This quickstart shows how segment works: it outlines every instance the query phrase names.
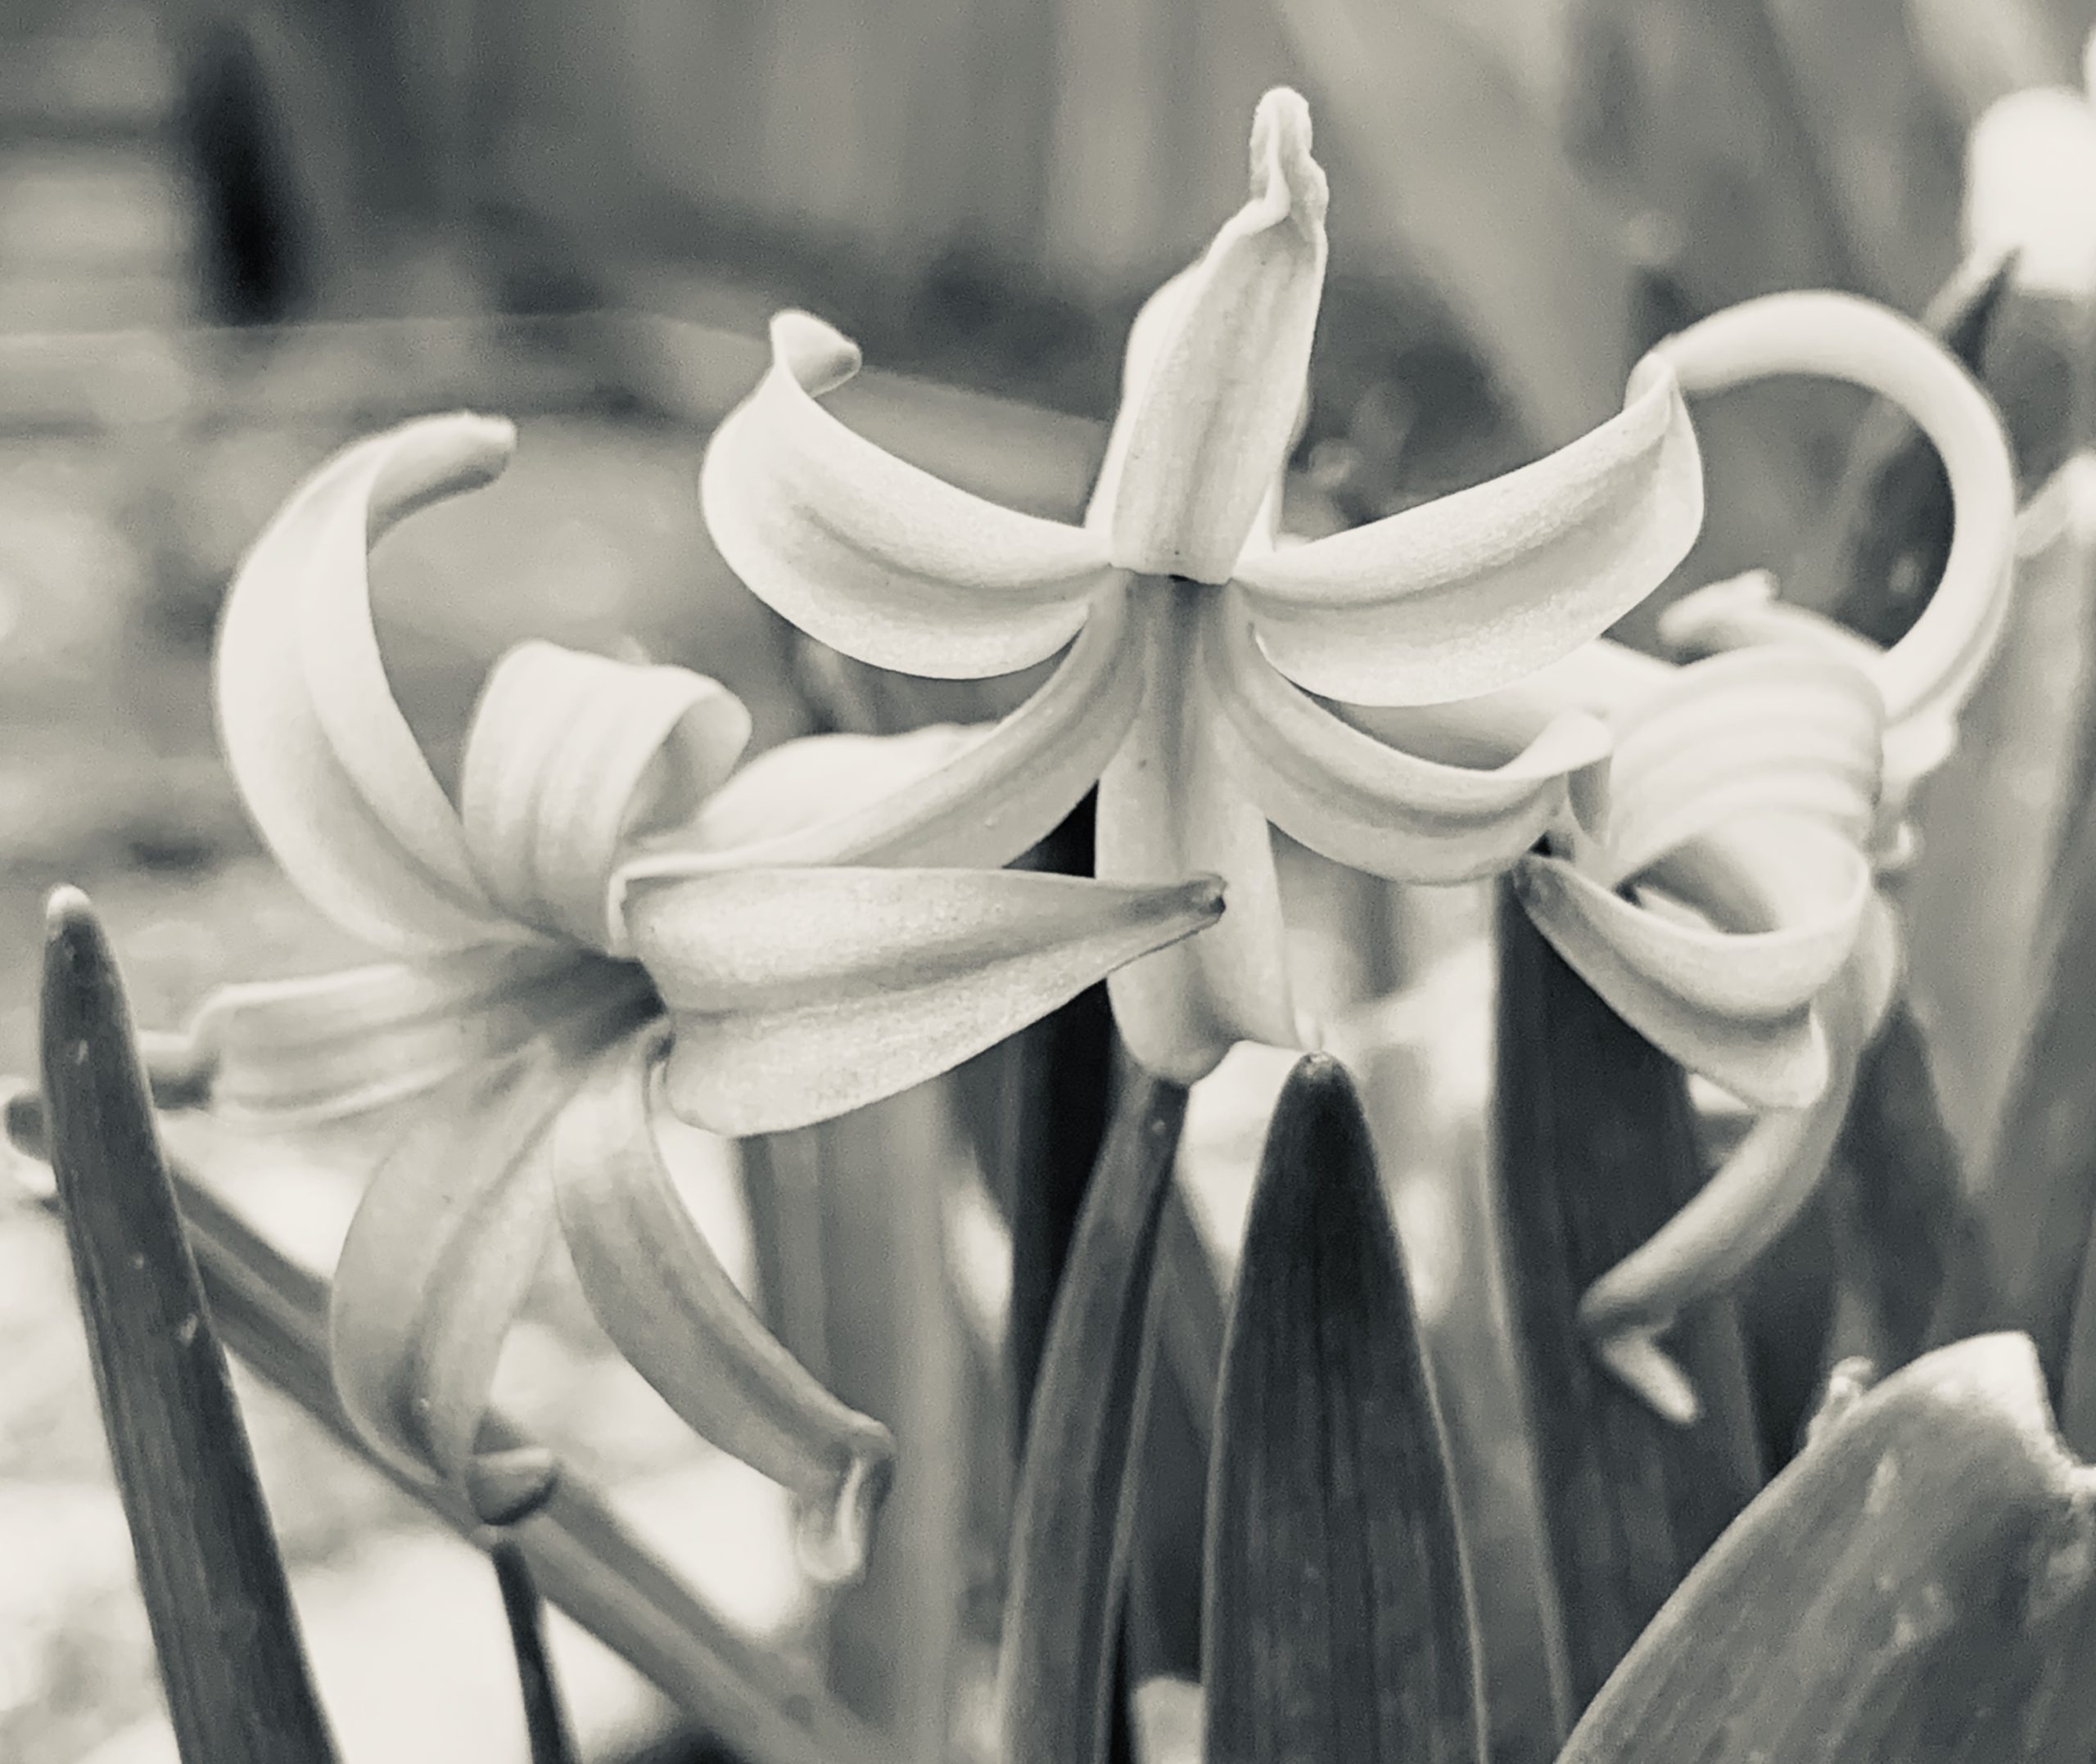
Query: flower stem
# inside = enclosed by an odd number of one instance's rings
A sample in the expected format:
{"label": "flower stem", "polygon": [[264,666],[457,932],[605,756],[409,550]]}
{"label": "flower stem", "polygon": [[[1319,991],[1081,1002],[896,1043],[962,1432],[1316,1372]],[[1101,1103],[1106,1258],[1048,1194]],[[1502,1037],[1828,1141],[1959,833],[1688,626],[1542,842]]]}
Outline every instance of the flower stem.
{"label": "flower stem", "polygon": [[577,1757],[545,1644],[542,1604],[527,1563],[514,1541],[505,1537],[494,1544],[491,1552],[518,1667],[531,1764],[577,1764]]}

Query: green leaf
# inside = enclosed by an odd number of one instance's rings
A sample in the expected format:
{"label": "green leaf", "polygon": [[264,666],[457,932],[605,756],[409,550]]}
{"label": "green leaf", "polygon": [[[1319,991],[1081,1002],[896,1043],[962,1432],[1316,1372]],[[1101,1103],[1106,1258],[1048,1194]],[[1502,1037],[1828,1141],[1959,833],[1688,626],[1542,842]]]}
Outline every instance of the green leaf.
{"label": "green leaf", "polygon": [[513,1541],[505,1537],[494,1545],[492,1555],[518,1667],[531,1764],[576,1764],[576,1755],[545,1644],[541,1603],[526,1558]]}
{"label": "green leaf", "polygon": [[1570,1738],[1559,1764],[2071,1764],[2087,1758],[2096,1720],[2096,1681],[2086,1667],[2096,1631],[2096,1477],[2060,1449],[2028,1342],[1998,1335],[1963,1342],[1928,1355],[1847,1405],[1718,1542],[1640,1640]]}
{"label": "green leaf", "polygon": [[1346,1069],[1328,1057],[1308,1056],[1295,1067],[1276,1107],[1253,1201],[1225,1348],[1211,1486],[1203,1675],[1207,1695],[1206,1757],[1232,1764],[1398,1764],[1482,1757],[1485,1744],[1470,1594],[1443,1436],[1399,1249],[1388,1214],[1366,1122]]}
{"label": "green leaf", "polygon": [[1130,1466],[1139,1460],[1148,1388],[1154,1374],[1158,1333],[1147,1324],[1159,1215],[1170,1185],[1186,1103],[1186,1089],[1167,1080],[1130,1076],[1087,1193],[1052,1316],[1015,1503],[1003,1651],[1002,1753],[1005,1764],[1092,1764],[1108,1757],[1118,1715],[1117,1665],[1134,1514]]}
{"label": "green leaf", "polygon": [[1533,927],[1510,888],[1500,893],[1497,1180],[1515,1332],[1524,1372],[1565,1678],[1574,1711],[1590,1699],[1675,1586],[1761,1485],[1761,1464],[1740,1332],[1729,1302],[1708,1302],[1683,1317],[1667,1344],[1701,1399],[1702,1418],[1687,1427],[1662,1419],[1600,1365],[1577,1324],[1578,1301],[1592,1282],[1651,1235],[1701,1184],[1705,1174],[1682,1071],[1640,1038],[1565,965]]}
{"label": "green leaf", "polygon": [[178,1744],[186,1764],[325,1764],[336,1756],[308,1669],[285,1573],[229,1378],[163,1162],[120,977],[107,939],[84,895],[61,889],[50,900],[43,990],[42,1060],[52,1158],[103,1419]]}

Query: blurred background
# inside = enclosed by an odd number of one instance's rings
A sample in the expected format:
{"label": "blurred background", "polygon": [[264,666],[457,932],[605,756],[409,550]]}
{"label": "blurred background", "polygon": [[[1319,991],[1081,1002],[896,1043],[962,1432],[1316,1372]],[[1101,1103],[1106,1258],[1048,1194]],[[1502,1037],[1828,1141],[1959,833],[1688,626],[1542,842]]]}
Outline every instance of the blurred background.
{"label": "blurred background", "polygon": [[[518,417],[523,445],[499,485],[411,522],[377,570],[382,635],[398,692],[443,770],[487,662],[526,634],[686,661],[727,680],[757,711],[760,743],[802,729],[978,708],[815,666],[727,575],[700,526],[694,471],[707,429],[757,379],[767,313],[806,305],[858,337],[874,369],[837,401],[851,422],[952,479],[1043,512],[1077,508],[1102,444],[1129,315],[1243,198],[1248,119],[1269,85],[1305,90],[1332,185],[1333,258],[1298,489],[1306,524],[1359,522],[1519,463],[1609,415],[1631,361],[1653,339],[1732,300],[1786,286],[1845,286],[1918,314],[1956,264],[1963,131],[1992,98],[2021,85],[2074,82],[2096,0],[10,0],[0,18],[0,1071],[29,1069],[39,901],[61,879],[88,887],[117,932],[142,1022],[173,1025],[219,980],[309,970],[350,954],[261,857],[215,754],[207,668],[218,598],[243,548],[298,477],[349,438],[415,413],[468,404]],[[16,1207],[0,1220],[0,1757],[130,1764],[169,1756],[56,1231]],[[492,1578],[268,1392],[243,1385],[323,1680],[351,1757],[518,1757],[522,1729]],[[763,1492],[695,1450],[599,1352],[571,1300],[549,1291],[504,1376],[514,1404],[586,1451],[677,1562],[747,1631],[808,1645],[806,1609]],[[1829,390],[1772,386],[1699,408],[1710,474],[1710,528],[1674,587],[1785,557],[1822,514],[1858,405]],[[985,1378],[953,1374],[943,1397],[921,1370],[901,1394],[937,1470],[898,1496],[900,1535],[948,1550],[964,1653],[969,1598],[994,1612],[996,1587],[941,1505],[965,1504],[970,1452],[1003,1453]],[[324,1268],[359,1166],[289,1169],[268,1147],[209,1143],[196,1154],[274,1236]],[[565,1629],[560,1653],[594,1756],[647,1744],[669,1715],[633,1675]],[[970,1705],[929,1646],[844,1694],[898,1738]],[[743,1228],[732,1166],[698,1155],[693,1202],[725,1240]],[[1318,983],[1341,1010],[1389,986],[1328,936]],[[987,1297],[956,1272],[942,1315],[967,1361],[971,1315],[998,1304],[993,1252]],[[961,1162],[947,1128],[904,1111],[882,1130]],[[876,1584],[844,1627],[877,1634],[904,1596]],[[1339,884],[1311,879],[1333,923],[1362,910]],[[1426,1189],[1407,1247],[1437,1241]],[[1225,1110],[1217,1143],[1257,1138]]]}

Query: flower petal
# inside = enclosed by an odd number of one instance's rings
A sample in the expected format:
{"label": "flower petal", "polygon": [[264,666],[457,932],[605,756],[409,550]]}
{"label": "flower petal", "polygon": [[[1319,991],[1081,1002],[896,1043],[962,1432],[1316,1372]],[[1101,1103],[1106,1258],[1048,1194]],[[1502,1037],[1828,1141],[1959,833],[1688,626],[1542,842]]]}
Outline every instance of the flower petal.
{"label": "flower petal", "polygon": [[1154,352],[1132,386],[1124,446],[1111,457],[1113,559],[1129,571],[1218,584],[1227,580],[1285,458],[1303,398],[1325,273],[1326,181],[1312,155],[1308,107],[1295,92],[1277,88],[1263,97],[1253,122],[1250,200],[1222,228],[1202,259],[1150,309],[1156,334]]}
{"label": "flower petal", "polygon": [[1793,1224],[1820,1186],[1846,1117],[1866,1031],[1861,977],[1852,972],[1827,990],[1821,1025],[1829,1043],[1832,1075],[1822,1095],[1805,1108],[1772,1111],[1762,1116],[1706,1184],[1660,1231],[1595,1283],[1581,1299],[1579,1316],[1600,1358],[1636,1390],[1675,1390],[1693,1387],[1657,1341],[1689,1306],[1721,1293],[1740,1278]]}
{"label": "flower petal", "polygon": [[646,977],[635,967],[581,958],[571,950],[532,945],[489,945],[416,964],[381,964],[315,977],[221,987],[207,998],[191,1028],[194,1044],[210,1065],[210,1105],[221,1113],[288,1129],[349,1118],[423,1094],[477,1067],[518,1052],[553,1022],[626,998],[639,1003],[649,995]]}
{"label": "flower petal", "polygon": [[556,1185],[564,1237],[585,1296],[613,1343],[688,1425],[711,1442],[792,1491],[800,1504],[802,1556],[810,1572],[825,1584],[856,1578],[864,1570],[874,1516],[890,1478],[895,1445],[887,1428],[834,1399],[766,1329],[742,1297],[691,1218],[666,1170],[649,1117],[649,1082],[665,1036],[649,1033],[603,1056],[561,1116],[554,1132]]}
{"label": "flower petal", "polygon": [[1659,345],[1646,359],[1670,366],[1687,392],[1712,391],[1785,374],[1827,377],[1859,386],[1895,403],[1922,428],[1940,454],[1949,480],[1954,514],[1953,538],[1941,579],[1913,626],[1872,667],[1893,726],[1924,712],[1954,711],[1984,666],[2002,626],[2017,524],[2012,469],[2002,426],[1985,395],[1952,354],[1921,327],[1885,308],[1848,295],[1816,291],[1769,296],[1721,312]]}
{"label": "flower petal", "polygon": [[520,934],[485,896],[472,870],[458,821],[387,687],[372,620],[366,552],[388,526],[426,503],[491,480],[515,443],[508,422],[461,414],[409,423],[339,453],[304,483],[272,521],[234,579],[220,629],[214,669],[219,724],[229,768],[260,832],[291,878],[314,904],[354,935],[401,954],[422,954]]}
{"label": "flower petal", "polygon": [[773,367],[755,393],[721,424],[707,449],[700,479],[705,520],[722,556],[754,593],[806,633],[862,661],[923,676],[968,679],[1014,671],[1055,653],[1084,622],[1088,598],[1115,578],[1103,538],[1082,528],[1014,512],[965,493],[892,456],[846,428],[815,402],[857,371],[859,352],[842,335],[806,314],[787,312],[772,321]]}
{"label": "flower petal", "polygon": [[463,817],[472,857],[488,891],[513,918],[591,949],[616,949],[621,934],[612,909],[612,879],[621,845],[638,824],[689,816],[728,775],[750,735],[751,717],[741,701],[716,681],[680,667],[641,665],[531,641],[509,650],[490,672],[467,738],[461,789]]}
{"label": "flower petal", "polygon": [[643,844],[621,873],[626,882],[709,873],[728,868],[811,864],[999,868],[1022,855],[1062,821],[1095,782],[1133,720],[1143,681],[1141,647],[1131,639],[1127,595],[1115,589],[1103,594],[1069,652],[1046,683],[1018,709],[989,729],[938,727],[896,736],[820,736],[788,742],[761,756],[722,787],[688,825]]}
{"label": "flower petal", "polygon": [[1876,807],[1882,741],[1877,690],[1860,669],[1833,654],[1786,647],[1755,648],[1710,658],[1684,669],[1665,688],[1617,719],[1607,830],[1594,862],[1583,866],[1604,887],[1617,887],[1710,829],[1768,810],[1799,814],[1823,823],[1860,844],[1868,835]]}
{"label": "flower petal", "polygon": [[1100,781],[1095,829],[1097,874],[1112,882],[1163,884],[1209,871],[1223,876],[1229,892],[1223,922],[1194,941],[1132,964],[1109,981],[1117,1025],[1132,1053],[1150,1072],[1188,1084],[1207,1074],[1242,1039],[1293,1047],[1299,1039],[1288,981],[1285,938],[1267,818],[1231,774],[1217,742],[1215,720],[1192,690],[1200,606],[1215,590],[1199,584],[1147,584],[1137,637],[1148,682],[1136,723]]}
{"label": "flower petal", "polygon": [[1257,648],[1249,619],[1233,598],[1216,603],[1205,618],[1201,656],[1203,696],[1215,711],[1214,729],[1226,768],[1270,820],[1292,837],[1335,861],[1390,878],[1416,883],[1447,883],[1499,873],[1530,850],[1566,806],[1568,777],[1606,760],[1610,738],[1599,720],[1577,711],[1552,720],[1534,740],[1490,768],[1443,764],[1407,753],[1349,726],[1284,679]]}
{"label": "flower petal", "polygon": [[693,1123],[730,1136],[778,1131],[829,1118],[930,1079],[1052,1010],[1125,962],[1212,923],[1221,909],[1221,889],[1208,878],[1171,887],[1125,888],[1049,874],[944,869],[785,868],[634,883],[626,904],[630,933],[677,1025],[666,1081],[670,1106]]}
{"label": "flower petal", "polygon": [[1647,362],[1632,377],[1623,413],[1548,457],[1505,476],[1371,524],[1298,547],[1244,555],[1237,571],[1266,652],[1285,675],[1318,695],[1368,705],[1435,704],[1493,691],[1559,660],[1600,634],[1657,588],[1687,552],[1700,526],[1703,507],[1700,455],[1680,392],[1666,366]]}
{"label": "flower petal", "polygon": [[1682,1065],[1761,1108],[1804,1108],[1818,1095],[1827,1078],[1827,1049],[1809,1007],[1854,949],[1872,887],[1869,867],[1854,845],[1812,822],[1791,817],[1765,816],[1710,832],[1674,853],[1652,872],[1652,880],[1676,898],[1692,903],[1714,923],[1696,925],[1621,898],[1559,859],[1530,857],[1512,873],[1522,904],[1562,958],[1635,1029]]}

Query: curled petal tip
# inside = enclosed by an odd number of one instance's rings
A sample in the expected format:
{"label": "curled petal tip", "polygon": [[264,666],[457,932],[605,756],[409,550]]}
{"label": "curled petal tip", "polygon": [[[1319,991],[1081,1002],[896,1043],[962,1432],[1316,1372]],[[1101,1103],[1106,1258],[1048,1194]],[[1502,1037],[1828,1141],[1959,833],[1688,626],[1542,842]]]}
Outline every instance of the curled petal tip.
{"label": "curled petal tip", "polygon": [[1661,612],[1656,625],[1661,644],[1675,655],[1698,654],[1712,645],[1712,633],[1738,616],[1756,614],[1775,602],[1778,589],[1774,577],[1768,571],[1755,569],[1689,592]]}
{"label": "curled petal tip", "polygon": [[1255,111],[1251,138],[1252,196],[1285,205],[1284,213],[1307,231],[1322,223],[1328,205],[1329,188],[1326,174],[1312,156],[1312,129],[1308,106],[1302,96],[1292,88],[1279,86],[1266,92]]}
{"label": "curled petal tip", "polygon": [[1651,1335],[1641,1332],[1624,1333],[1594,1342],[1593,1352],[1606,1369],[1660,1418],[1678,1428],[1693,1426],[1702,1416],[1700,1399],[1684,1371]]}
{"label": "curled petal tip", "polygon": [[553,1495],[558,1482],[558,1466],[552,1453],[541,1446],[526,1446],[477,1455],[468,1467],[464,1479],[468,1496],[477,1517],[482,1524],[501,1527],[519,1523],[540,1510]]}
{"label": "curled petal tip", "polygon": [[863,1577],[870,1555],[878,1518],[892,1481],[894,1445],[886,1429],[876,1427],[844,1474],[833,1500],[825,1504],[806,1502],[801,1505],[796,1533],[796,1554],[805,1573],[820,1586],[833,1587],[855,1582]]}
{"label": "curled petal tip", "polygon": [[778,313],[770,322],[769,333],[775,359],[784,364],[810,396],[818,397],[852,379],[859,371],[863,359],[858,345],[837,329],[814,315],[797,309]]}

